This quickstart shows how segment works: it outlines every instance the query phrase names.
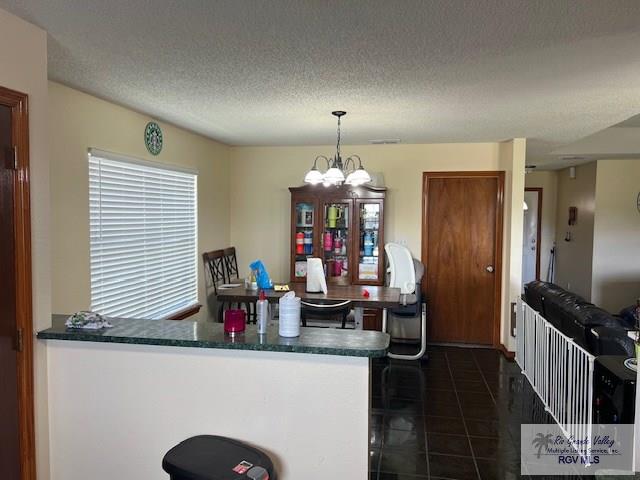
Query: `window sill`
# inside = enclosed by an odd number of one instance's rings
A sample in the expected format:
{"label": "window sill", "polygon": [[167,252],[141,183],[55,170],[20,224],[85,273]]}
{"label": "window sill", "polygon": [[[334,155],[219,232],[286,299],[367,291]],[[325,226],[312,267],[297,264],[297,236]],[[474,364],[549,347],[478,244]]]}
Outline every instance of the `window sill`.
{"label": "window sill", "polygon": [[168,320],[183,320],[189,317],[198,313],[203,305],[196,303],[196,304],[186,307],[174,313],[165,319]]}

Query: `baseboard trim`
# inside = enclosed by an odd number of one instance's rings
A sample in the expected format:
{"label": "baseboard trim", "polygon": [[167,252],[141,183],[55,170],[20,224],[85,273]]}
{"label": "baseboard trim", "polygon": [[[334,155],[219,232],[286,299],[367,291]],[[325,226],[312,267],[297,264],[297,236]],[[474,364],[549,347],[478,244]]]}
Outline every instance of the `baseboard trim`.
{"label": "baseboard trim", "polygon": [[514,360],[515,358],[515,352],[509,351],[503,344],[499,344],[499,348],[498,349],[503,355],[506,359],[510,360]]}

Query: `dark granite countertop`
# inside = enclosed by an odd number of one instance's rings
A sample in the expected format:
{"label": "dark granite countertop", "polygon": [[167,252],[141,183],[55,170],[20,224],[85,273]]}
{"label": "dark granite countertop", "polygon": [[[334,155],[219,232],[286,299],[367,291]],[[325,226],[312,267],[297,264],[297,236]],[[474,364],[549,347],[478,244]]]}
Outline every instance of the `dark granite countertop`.
{"label": "dark granite countertop", "polygon": [[247,325],[247,331],[232,337],[225,334],[221,323],[182,321],[131,319],[108,319],[114,327],[101,330],[86,330],[70,329],[63,325],[68,315],[52,315],[52,328],[38,332],[37,338],[45,340],[59,340],[152,345],[205,348],[268,351],[362,357],[382,357],[386,355],[389,344],[389,335],[381,332],[373,331],[314,328],[301,328],[300,338],[285,338],[278,335],[277,325],[270,326],[266,335],[257,335],[256,325]]}

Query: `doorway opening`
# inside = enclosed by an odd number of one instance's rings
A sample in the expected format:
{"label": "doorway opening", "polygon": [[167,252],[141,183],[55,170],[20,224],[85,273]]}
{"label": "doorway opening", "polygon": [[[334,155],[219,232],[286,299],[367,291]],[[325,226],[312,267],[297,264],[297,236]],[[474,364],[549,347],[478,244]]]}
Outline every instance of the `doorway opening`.
{"label": "doorway opening", "polygon": [[542,218],[542,203],[543,189],[538,187],[525,187],[523,211],[524,217],[523,243],[522,280],[522,288],[524,292],[524,285],[535,280],[540,280],[540,261]]}

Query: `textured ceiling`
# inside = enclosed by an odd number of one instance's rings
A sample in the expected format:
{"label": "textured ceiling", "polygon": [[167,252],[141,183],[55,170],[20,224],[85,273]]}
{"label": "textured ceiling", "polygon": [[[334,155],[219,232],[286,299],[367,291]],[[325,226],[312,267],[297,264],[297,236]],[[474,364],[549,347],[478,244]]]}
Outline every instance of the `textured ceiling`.
{"label": "textured ceiling", "polygon": [[367,143],[373,139],[399,138],[404,143],[491,141],[527,136],[530,161],[546,162],[549,151],[640,113],[640,0],[513,0],[349,1],[273,0],[269,1],[51,0],[0,0],[0,6],[49,31],[49,72],[52,79],[196,131],[231,145],[288,145],[333,143],[336,128],[330,110],[347,109],[343,132],[344,143]]}

